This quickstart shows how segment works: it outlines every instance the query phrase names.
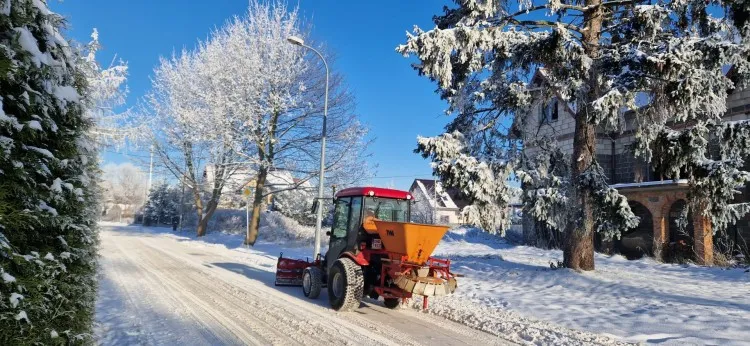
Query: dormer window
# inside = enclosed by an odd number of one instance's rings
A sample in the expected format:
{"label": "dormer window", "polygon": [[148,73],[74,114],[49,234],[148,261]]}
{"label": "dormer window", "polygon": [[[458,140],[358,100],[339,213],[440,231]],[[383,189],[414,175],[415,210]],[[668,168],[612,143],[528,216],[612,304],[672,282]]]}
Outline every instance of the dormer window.
{"label": "dormer window", "polygon": [[543,104],[540,116],[540,122],[544,124],[545,123],[549,123],[557,121],[559,116],[558,109],[558,99],[554,98]]}

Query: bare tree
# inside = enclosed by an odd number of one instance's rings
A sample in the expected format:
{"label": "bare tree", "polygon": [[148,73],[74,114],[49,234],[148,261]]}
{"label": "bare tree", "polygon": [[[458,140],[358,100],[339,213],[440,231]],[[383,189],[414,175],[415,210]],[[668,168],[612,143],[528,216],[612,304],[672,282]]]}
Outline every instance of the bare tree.
{"label": "bare tree", "polygon": [[[227,95],[229,105],[240,121],[239,131],[246,146],[239,151],[257,168],[256,186],[253,197],[253,212],[246,244],[254,244],[257,238],[261,205],[266,192],[265,185],[268,173],[275,169],[290,171],[305,181],[316,178],[319,162],[317,146],[321,139],[322,121],[326,76],[320,60],[286,41],[289,36],[304,36],[297,8],[290,9],[280,2],[263,3],[252,1],[246,17],[236,18],[216,33],[207,49],[210,62],[221,64],[218,73],[223,72],[228,80],[236,75],[250,72],[256,78],[240,88],[227,88],[220,94]],[[339,181],[366,176],[369,171],[363,160],[365,128],[361,126],[353,112],[354,100],[339,74],[333,74],[331,79],[327,128],[327,171]],[[249,103],[245,95],[250,89],[255,97]],[[227,87],[224,83],[216,83],[220,87]]]}
{"label": "bare tree", "polygon": [[99,145],[117,148],[123,147],[127,143],[142,140],[144,131],[138,124],[133,122],[133,118],[129,109],[123,109],[129,91],[127,86],[128,64],[115,56],[108,65],[102,65],[97,59],[97,54],[101,49],[98,30],[94,28],[92,32],[90,42],[78,48],[81,53],[78,62],[87,84],[86,95],[89,102],[85,115],[92,120],[94,124],[90,131]]}
{"label": "bare tree", "polygon": [[[239,158],[234,147],[238,138],[233,137],[237,132],[230,129],[231,124],[216,102],[220,96],[212,93],[204,74],[208,73],[197,52],[190,52],[183,50],[180,55],[176,55],[169,59],[162,59],[152,81],[152,89],[146,97],[145,123],[150,123],[153,150],[165,168],[191,190],[195,209],[198,219],[197,236],[205,235],[208,222],[218,206],[224,185],[238,166]],[[212,167],[213,180],[206,180],[203,173],[206,167]]]}
{"label": "bare tree", "polygon": [[[306,182],[316,180],[319,155],[317,144],[321,139],[325,71],[319,62],[285,41],[289,35],[302,35],[297,9],[289,9],[278,1],[270,4],[251,2],[247,16],[234,18],[221,28],[213,32],[209,40],[200,44],[194,51],[185,51],[169,60],[163,59],[154,77],[153,90],[148,96],[149,111],[156,123],[153,127],[156,151],[166,167],[193,190],[195,206],[199,216],[198,235],[205,233],[205,226],[218,204],[223,189],[239,169],[255,172],[255,186],[253,200],[253,213],[246,243],[252,245],[256,242],[262,202],[269,192],[265,187],[269,172],[276,170],[290,171],[298,180],[286,189],[295,189]],[[326,164],[329,182],[345,185],[366,177],[372,173],[365,163],[366,131],[353,113],[354,100],[339,74],[331,77],[328,118],[327,157]],[[212,179],[203,179],[199,171],[209,165],[212,169]]]}
{"label": "bare tree", "polygon": [[130,205],[133,209],[143,205],[146,197],[147,179],[145,174],[137,167],[131,163],[127,162],[120,164],[107,164],[102,168],[103,172],[102,179],[106,198],[117,204]]}
{"label": "bare tree", "polygon": [[435,219],[435,213],[432,206],[431,207],[430,202],[427,198],[423,197],[422,198],[418,198],[413,201],[411,209],[411,221],[413,222],[427,224],[434,224],[436,220]]}

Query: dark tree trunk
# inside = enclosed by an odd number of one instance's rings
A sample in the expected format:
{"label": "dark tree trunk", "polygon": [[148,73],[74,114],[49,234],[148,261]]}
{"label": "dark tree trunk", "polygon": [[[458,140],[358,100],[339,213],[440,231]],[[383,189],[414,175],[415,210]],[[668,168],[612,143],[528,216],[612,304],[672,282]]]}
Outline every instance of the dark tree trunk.
{"label": "dark tree trunk", "polygon": [[[587,187],[580,188],[578,183],[582,172],[589,168],[595,157],[596,149],[596,128],[589,120],[589,115],[592,110],[591,102],[599,97],[596,66],[592,66],[588,78],[588,91],[583,104],[578,110],[576,117],[573,154],[572,159],[571,181],[573,185],[572,203],[576,208],[566,228],[566,236],[564,242],[564,266],[576,270],[594,270],[594,223],[592,190]],[[601,0],[586,0],[586,6],[591,9],[584,12],[585,30],[583,36],[584,49],[587,55],[593,59],[598,55],[598,46],[602,24],[602,15]]]}
{"label": "dark tree trunk", "polygon": [[197,236],[200,237],[205,236],[207,230],[207,226],[209,219],[204,217],[205,218],[201,218],[197,226]]}
{"label": "dark tree trunk", "polygon": [[258,236],[258,232],[261,210],[264,194],[264,186],[266,181],[268,170],[264,168],[259,169],[259,170],[256,182],[251,218],[248,226],[249,228],[246,237],[245,244],[248,245],[253,246],[257,240]]}
{"label": "dark tree trunk", "polygon": [[582,172],[586,170],[592,162],[595,152],[595,127],[579,117],[576,124],[574,143],[573,161],[571,179],[574,185],[573,192],[573,205],[577,207],[568,225],[564,242],[564,265],[575,270],[594,270],[594,224],[592,192],[588,187],[578,188],[577,183]]}
{"label": "dark tree trunk", "polygon": [[203,204],[199,192],[197,188],[193,187],[194,204],[196,208],[197,218],[198,222],[197,229],[197,237],[201,237],[205,235],[207,226],[208,219],[204,217],[204,211]]}
{"label": "dark tree trunk", "polygon": [[211,200],[206,208],[205,213],[203,217],[199,217],[199,220],[197,228],[197,236],[200,237],[205,235],[207,231],[207,227],[208,223],[216,209],[219,204]]}

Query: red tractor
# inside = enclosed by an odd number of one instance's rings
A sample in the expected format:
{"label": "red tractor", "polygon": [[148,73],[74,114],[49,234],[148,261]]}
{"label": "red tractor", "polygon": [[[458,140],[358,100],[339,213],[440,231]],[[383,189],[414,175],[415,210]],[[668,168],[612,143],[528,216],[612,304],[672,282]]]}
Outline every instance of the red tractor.
{"label": "red tractor", "polygon": [[410,223],[411,195],[404,191],[372,187],[346,188],[336,193],[334,203],[334,216],[331,231],[327,232],[329,239],[328,250],[322,259],[319,254],[313,262],[279,257],[276,276],[276,285],[301,285],[305,296],[314,299],[318,297],[323,287],[327,287],[330,304],[335,310],[348,311],[357,308],[365,295],[375,299],[383,296],[385,307],[396,308],[401,301],[416,295],[424,296],[423,307],[427,307],[427,297],[451,294],[456,288],[456,275],[450,271],[450,260],[431,257],[432,252],[449,227]]}

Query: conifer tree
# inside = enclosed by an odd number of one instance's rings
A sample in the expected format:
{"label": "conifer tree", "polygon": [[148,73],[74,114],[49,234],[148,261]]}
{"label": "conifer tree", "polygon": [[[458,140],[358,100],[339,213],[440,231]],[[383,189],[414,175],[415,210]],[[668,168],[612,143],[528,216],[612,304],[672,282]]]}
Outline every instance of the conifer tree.
{"label": "conifer tree", "polygon": [[179,191],[165,183],[163,183],[158,185],[150,191],[148,199],[144,207],[144,225],[150,225],[171,224],[174,218],[179,215]]}
{"label": "conifer tree", "polygon": [[[437,27],[427,32],[417,28],[397,50],[404,55],[415,55],[420,61],[414,68],[438,83],[440,96],[449,102],[448,112],[456,115],[443,136],[419,139],[418,151],[434,160],[435,170],[447,184],[459,187],[470,197],[481,202],[467,212],[474,223],[501,229],[507,226],[508,178],[518,176],[527,189],[526,210],[539,220],[564,232],[564,264],[572,269],[594,270],[593,241],[596,230],[612,238],[638,223],[624,197],[609,185],[596,158],[596,134],[623,131],[625,110],[634,111],[635,152],[641,160],[653,162],[669,177],[690,178],[692,205],[700,205],[717,230],[738,218],[748,207],[743,204],[730,204],[735,190],[749,179],[741,167],[747,154],[748,123],[722,125],[728,89],[745,87],[750,75],[748,9],[746,0],[455,0],[456,5],[433,19]],[[540,91],[530,88],[529,79],[538,68],[543,68],[547,85],[541,98],[554,96],[569,106],[575,119],[573,155],[564,156],[547,137],[522,132]],[[719,133],[722,140],[722,159],[710,158],[705,147],[710,133]],[[545,147],[549,150],[530,158],[521,149],[525,146]],[[667,126],[676,123],[695,124],[691,129],[679,131]],[[731,79],[721,70],[732,65]]]}
{"label": "conifer tree", "polygon": [[50,11],[43,0],[1,0],[0,5],[0,326],[0,345],[73,343],[85,339],[90,333],[96,290],[95,278],[97,233],[95,219],[97,215],[96,150],[87,134],[90,122],[84,115],[87,106],[85,79],[75,65],[76,54],[61,35],[62,18]]}

